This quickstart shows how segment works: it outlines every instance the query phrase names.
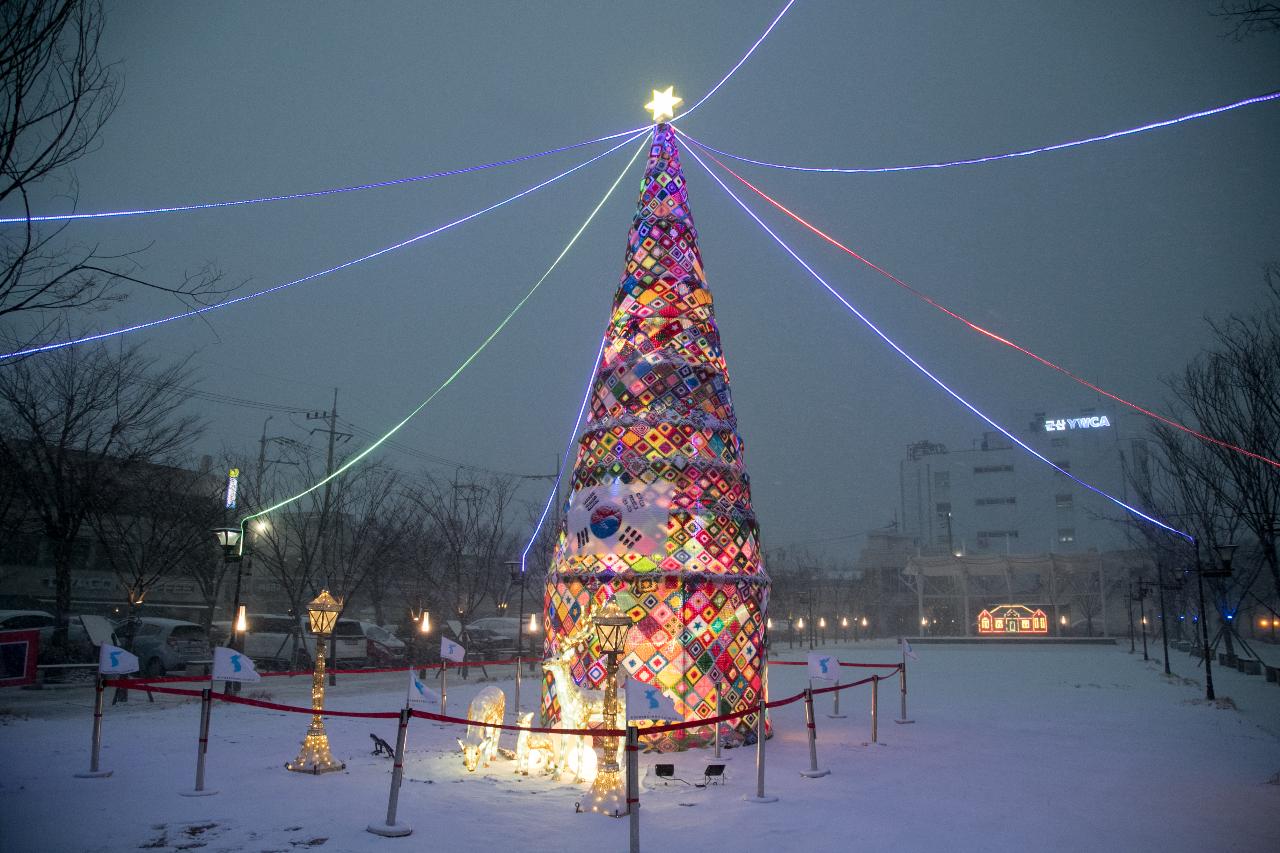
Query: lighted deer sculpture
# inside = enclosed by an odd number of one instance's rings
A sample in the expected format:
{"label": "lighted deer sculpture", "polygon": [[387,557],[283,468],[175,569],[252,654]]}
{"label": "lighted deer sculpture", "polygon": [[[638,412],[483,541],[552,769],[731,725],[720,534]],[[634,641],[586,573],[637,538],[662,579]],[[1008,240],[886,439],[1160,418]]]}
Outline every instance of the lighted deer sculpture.
{"label": "lighted deer sculpture", "polygon": [[526,775],[538,775],[553,769],[556,764],[556,741],[559,737],[541,733],[535,733],[524,730],[532,726],[534,712],[527,712],[519,717],[518,724],[522,729],[517,736],[515,773]]}
{"label": "lighted deer sculpture", "polygon": [[498,735],[501,730],[495,727],[503,723],[505,708],[505,693],[498,687],[491,686],[482,689],[471,701],[467,716],[472,722],[467,728],[465,739],[458,739],[458,744],[462,750],[464,765],[469,772],[473,772],[482,764],[487,767],[498,749]]}
{"label": "lighted deer sculpture", "polygon": [[[582,619],[579,629],[562,639],[558,655],[543,661],[544,670],[551,674],[560,708],[560,720],[556,728],[569,729],[585,729],[593,725],[604,726],[604,696],[602,690],[580,688],[574,681],[569,668],[572,660],[584,653],[584,647],[590,637],[590,620]],[[553,773],[562,781],[591,782],[595,777],[597,760],[590,736],[560,734]]]}

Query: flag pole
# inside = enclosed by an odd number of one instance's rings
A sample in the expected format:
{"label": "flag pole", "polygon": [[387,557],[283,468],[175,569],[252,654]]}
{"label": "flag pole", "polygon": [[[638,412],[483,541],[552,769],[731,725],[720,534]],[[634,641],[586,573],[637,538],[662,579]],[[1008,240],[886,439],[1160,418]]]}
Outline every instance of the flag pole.
{"label": "flag pole", "polygon": [[100,769],[100,755],[102,724],[104,705],[104,680],[100,671],[96,677],[94,710],[91,743],[90,767],[88,771],[74,774],[76,778],[105,778],[111,776],[113,771],[104,771]]}
{"label": "flag pole", "polygon": [[204,786],[205,776],[205,769],[210,723],[212,699],[212,688],[204,688],[201,692],[201,708],[195,784],[194,790],[179,792],[183,796],[194,797],[207,796],[217,794],[217,790],[206,790]]}
{"label": "flag pole", "polygon": [[392,776],[385,823],[381,824],[370,823],[367,827],[368,832],[385,837],[403,837],[412,833],[412,828],[408,823],[396,823],[396,816],[398,805],[398,797],[403,777],[403,767],[408,725],[412,713],[407,700],[406,704],[400,713]]}

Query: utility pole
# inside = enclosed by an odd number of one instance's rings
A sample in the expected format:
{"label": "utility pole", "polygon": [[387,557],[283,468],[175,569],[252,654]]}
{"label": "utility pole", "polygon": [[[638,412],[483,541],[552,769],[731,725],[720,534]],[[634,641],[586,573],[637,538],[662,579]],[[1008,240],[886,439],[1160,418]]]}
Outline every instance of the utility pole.
{"label": "utility pole", "polygon": [[[340,438],[345,442],[353,438],[352,434],[339,432],[336,425],[339,388],[335,387],[332,408],[328,411],[313,411],[306,414],[306,420],[328,420],[328,428],[313,428],[310,433],[323,432],[328,433],[328,442],[325,473],[326,479],[332,475],[334,468],[334,456],[336,439]],[[327,537],[331,506],[331,482],[325,482],[322,498],[321,520],[318,530],[320,563],[326,572],[326,580],[331,580],[327,574]],[[337,635],[336,631],[331,633],[329,638],[330,644],[329,656],[333,667],[329,672],[329,685],[336,685],[336,675],[334,671],[338,668],[336,653]],[[347,597],[344,593],[343,599],[344,605]]]}

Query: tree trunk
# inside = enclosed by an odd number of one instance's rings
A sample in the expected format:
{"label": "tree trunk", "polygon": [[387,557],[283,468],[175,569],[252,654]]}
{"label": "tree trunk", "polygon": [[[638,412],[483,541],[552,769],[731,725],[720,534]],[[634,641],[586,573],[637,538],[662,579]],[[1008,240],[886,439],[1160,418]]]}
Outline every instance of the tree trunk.
{"label": "tree trunk", "polygon": [[65,535],[52,537],[55,579],[55,628],[52,640],[54,646],[66,647],[68,643],[68,625],[72,602],[71,559],[73,539]]}

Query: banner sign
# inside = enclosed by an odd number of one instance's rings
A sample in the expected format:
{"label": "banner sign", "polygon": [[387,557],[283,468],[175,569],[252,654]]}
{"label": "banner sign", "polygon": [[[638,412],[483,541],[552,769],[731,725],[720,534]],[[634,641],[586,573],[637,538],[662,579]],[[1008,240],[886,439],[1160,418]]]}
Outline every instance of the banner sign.
{"label": "banner sign", "polygon": [[257,672],[253,661],[247,655],[226,647],[216,647],[213,651],[213,662],[212,679],[220,681],[249,682],[258,682],[262,676]]}
{"label": "banner sign", "polygon": [[39,639],[39,630],[0,631],[0,687],[29,685],[36,682]]}
{"label": "banner sign", "polygon": [[807,661],[808,677],[812,680],[818,680],[834,682],[838,680],[839,670],[839,662],[835,655],[821,652],[809,652]]}

